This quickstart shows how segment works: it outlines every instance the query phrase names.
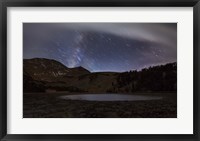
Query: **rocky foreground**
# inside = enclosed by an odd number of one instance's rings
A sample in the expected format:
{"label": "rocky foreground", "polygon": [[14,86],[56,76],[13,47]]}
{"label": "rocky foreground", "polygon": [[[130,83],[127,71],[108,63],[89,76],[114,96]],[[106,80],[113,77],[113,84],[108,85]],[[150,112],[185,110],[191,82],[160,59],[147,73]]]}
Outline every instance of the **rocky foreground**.
{"label": "rocky foreground", "polygon": [[135,101],[125,101],[121,102],[113,101],[114,102],[109,101],[105,102],[89,101],[69,100],[65,100],[58,97],[67,94],[55,93],[33,93],[31,94],[23,94],[23,117],[26,118],[177,118],[177,98],[176,93],[156,94],[147,94],[149,95],[159,96],[164,95],[164,98],[161,100]]}

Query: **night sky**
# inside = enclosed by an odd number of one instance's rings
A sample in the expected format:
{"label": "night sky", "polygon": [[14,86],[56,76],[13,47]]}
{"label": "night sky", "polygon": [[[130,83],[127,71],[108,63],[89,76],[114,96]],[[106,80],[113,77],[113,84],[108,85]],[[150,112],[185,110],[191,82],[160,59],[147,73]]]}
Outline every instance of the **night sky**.
{"label": "night sky", "polygon": [[110,71],[119,72],[134,70],[139,70],[146,67],[173,62],[177,61],[177,23],[23,23],[23,59],[36,58],[42,58],[55,59],[70,68],[81,66],[92,72]]}

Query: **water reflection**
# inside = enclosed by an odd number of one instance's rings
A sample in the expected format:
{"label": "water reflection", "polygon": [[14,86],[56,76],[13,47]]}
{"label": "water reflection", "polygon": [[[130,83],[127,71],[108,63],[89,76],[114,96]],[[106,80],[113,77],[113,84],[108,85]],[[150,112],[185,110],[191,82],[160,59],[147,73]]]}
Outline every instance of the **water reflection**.
{"label": "water reflection", "polygon": [[95,101],[132,101],[149,100],[157,100],[162,99],[162,97],[154,96],[146,96],[136,95],[120,94],[79,94],[77,95],[71,95],[61,96],[62,99],[77,100]]}

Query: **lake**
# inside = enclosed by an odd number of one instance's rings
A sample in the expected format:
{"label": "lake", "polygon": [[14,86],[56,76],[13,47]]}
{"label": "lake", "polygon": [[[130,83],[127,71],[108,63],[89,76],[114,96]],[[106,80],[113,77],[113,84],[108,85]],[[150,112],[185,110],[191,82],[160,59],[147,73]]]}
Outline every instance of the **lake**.
{"label": "lake", "polygon": [[77,94],[73,95],[68,95],[59,97],[62,99],[71,100],[78,100],[95,101],[133,101],[150,100],[157,100],[162,99],[162,97],[156,96],[137,95],[123,94]]}

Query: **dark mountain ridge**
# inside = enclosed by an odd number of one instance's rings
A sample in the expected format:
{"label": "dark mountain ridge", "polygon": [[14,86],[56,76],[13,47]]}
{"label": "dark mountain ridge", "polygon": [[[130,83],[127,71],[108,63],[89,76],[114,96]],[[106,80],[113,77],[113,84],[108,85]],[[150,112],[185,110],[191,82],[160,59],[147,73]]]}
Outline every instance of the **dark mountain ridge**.
{"label": "dark mountain ridge", "polygon": [[90,73],[89,71],[82,67],[72,68],[72,69],[67,67],[61,63],[57,61],[52,59],[40,58],[34,58],[32,59],[24,59],[23,66],[24,71],[28,73],[33,79],[41,81],[47,81],[49,82],[56,81],[65,76],[70,76],[81,75]]}
{"label": "dark mountain ridge", "polygon": [[65,91],[79,93],[87,92],[94,93],[126,93],[158,91],[176,91],[177,83],[177,66],[176,62],[142,69],[141,71],[135,71],[137,70],[126,72],[121,73],[111,72],[96,72],[92,73],[86,69],[82,67],[70,68],[67,67],[61,63],[55,60],[42,58],[36,58],[32,59],[24,59],[23,66],[24,72],[23,76],[24,84],[24,92],[43,92],[49,89],[56,91]]}

